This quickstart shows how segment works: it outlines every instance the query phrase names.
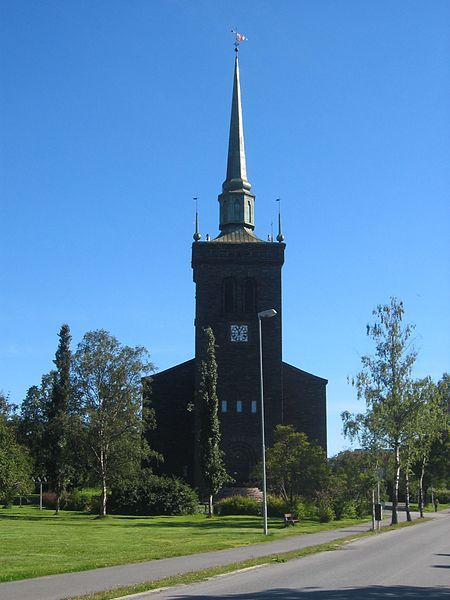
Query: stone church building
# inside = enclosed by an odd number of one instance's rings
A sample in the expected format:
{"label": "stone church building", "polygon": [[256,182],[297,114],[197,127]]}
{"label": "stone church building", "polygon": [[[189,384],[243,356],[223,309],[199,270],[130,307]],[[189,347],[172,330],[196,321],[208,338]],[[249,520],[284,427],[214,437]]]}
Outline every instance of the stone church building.
{"label": "stone church building", "polygon": [[195,486],[199,484],[198,461],[195,443],[195,412],[187,408],[194,405],[200,365],[204,350],[204,328],[211,326],[216,339],[216,356],[218,367],[219,416],[226,467],[239,486],[249,485],[252,468],[261,460],[260,369],[259,356],[258,312],[275,308],[277,316],[262,320],[265,424],[266,444],[270,446],[276,424],[290,424],[326,449],[326,380],[282,361],[282,319],[281,274],[286,246],[281,229],[281,219],[276,241],[264,241],[255,234],[255,199],[247,178],[238,59],[236,52],[226,179],[218,198],[220,210],[219,235],[214,239],[201,240],[197,226],[192,247],[192,265],[196,294],[195,333],[195,358],[151,376],[151,394],[148,400],[155,410],[157,427],[150,435],[151,447],[163,454],[164,462],[160,467],[160,471],[182,477]]}

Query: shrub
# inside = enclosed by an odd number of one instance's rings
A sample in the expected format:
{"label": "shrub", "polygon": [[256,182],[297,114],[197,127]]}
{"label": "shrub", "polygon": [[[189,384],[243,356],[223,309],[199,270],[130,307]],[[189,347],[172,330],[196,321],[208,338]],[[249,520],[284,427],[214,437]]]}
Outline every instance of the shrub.
{"label": "shrub", "polygon": [[370,501],[366,499],[359,499],[361,500],[356,501],[356,515],[358,518],[362,518],[367,516],[371,514],[372,509],[372,505]]}
{"label": "shrub", "polygon": [[220,515],[257,515],[261,514],[261,504],[255,499],[243,496],[230,496],[232,497],[224,498],[216,503],[216,512]]}
{"label": "shrub", "polygon": [[304,519],[317,520],[319,515],[318,514],[318,509],[315,503],[314,502],[303,499],[301,500],[303,507],[303,513],[302,518]]}
{"label": "shrub", "polygon": [[84,488],[82,489],[74,490],[68,495],[66,507],[69,510],[95,513],[99,512],[101,491],[97,488]]}
{"label": "shrub", "polygon": [[[450,503],[450,491],[449,489],[441,488],[437,488],[434,492],[434,497],[438,499],[440,503]],[[429,489],[428,492],[431,498],[431,492]]]}
{"label": "shrub", "polygon": [[290,512],[288,505],[284,499],[280,496],[272,495],[268,495],[267,502],[268,516],[273,517],[278,517],[282,518],[286,512]]}
{"label": "shrub", "polygon": [[356,503],[351,500],[344,500],[340,499],[332,503],[334,505],[332,507],[334,511],[336,519],[347,519],[358,518]]}
{"label": "shrub", "polygon": [[196,492],[186,483],[178,479],[165,476],[158,476],[146,473],[137,484],[129,484],[112,490],[109,504],[111,513],[122,514],[147,515],[178,515],[195,513],[199,501]]}
{"label": "shrub", "polygon": [[331,503],[326,499],[320,499],[318,503],[318,515],[320,522],[327,522],[331,521],[335,519],[335,514],[332,507]]}

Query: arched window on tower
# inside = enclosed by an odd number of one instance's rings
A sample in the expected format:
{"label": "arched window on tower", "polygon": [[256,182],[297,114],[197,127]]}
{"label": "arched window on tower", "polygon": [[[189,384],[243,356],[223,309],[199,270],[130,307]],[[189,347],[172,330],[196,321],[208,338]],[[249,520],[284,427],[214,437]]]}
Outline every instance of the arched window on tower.
{"label": "arched window on tower", "polygon": [[243,308],[245,313],[256,313],[256,284],[253,278],[245,278],[243,285],[243,296],[244,304]]}
{"label": "arched window on tower", "polygon": [[232,313],[236,312],[236,288],[235,281],[233,277],[228,277],[223,280],[222,292],[223,300],[223,313]]}
{"label": "arched window on tower", "polygon": [[249,200],[247,204],[248,206],[248,222],[251,223],[252,223],[252,210],[251,203]]}

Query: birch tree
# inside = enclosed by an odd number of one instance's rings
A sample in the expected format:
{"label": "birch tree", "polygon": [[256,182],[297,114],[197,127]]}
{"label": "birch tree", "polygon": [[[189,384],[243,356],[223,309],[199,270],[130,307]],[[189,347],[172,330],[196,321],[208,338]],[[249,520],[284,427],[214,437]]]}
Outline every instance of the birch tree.
{"label": "birch tree", "polygon": [[444,403],[440,388],[428,377],[424,379],[416,381],[414,385],[414,392],[416,399],[416,406],[410,439],[411,448],[410,453],[419,470],[419,480],[418,491],[420,516],[423,517],[424,505],[424,479],[425,473],[433,446],[436,442],[440,441],[445,434],[448,427],[448,410]]}
{"label": "birch tree", "polygon": [[375,318],[375,323],[367,325],[367,334],[375,343],[375,351],[373,355],[364,355],[361,359],[363,367],[354,381],[359,399],[365,399],[367,412],[363,415],[350,416],[354,423],[364,423],[380,447],[384,447],[392,452],[394,463],[394,473],[392,507],[392,525],[398,522],[397,511],[400,475],[402,460],[401,450],[407,438],[411,415],[412,387],[411,371],[417,355],[412,345],[411,336],[415,326],[403,323],[404,315],[404,307],[402,302],[395,298],[391,298],[389,304],[379,305],[372,313]]}
{"label": "birch tree", "polygon": [[86,333],[80,343],[74,356],[74,370],[79,399],[81,416],[86,432],[87,443],[93,456],[101,489],[100,517],[106,516],[108,492],[111,486],[140,468],[142,459],[149,454],[143,435],[148,417],[143,410],[141,378],[153,369],[147,350],[140,346],[134,347],[122,346],[115,337],[103,329]]}

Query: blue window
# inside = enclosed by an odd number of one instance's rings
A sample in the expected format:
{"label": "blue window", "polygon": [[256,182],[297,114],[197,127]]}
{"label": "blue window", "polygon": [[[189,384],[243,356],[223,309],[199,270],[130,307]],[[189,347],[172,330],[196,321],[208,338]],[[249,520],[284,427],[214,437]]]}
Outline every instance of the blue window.
{"label": "blue window", "polygon": [[221,411],[222,413],[226,413],[228,409],[227,405],[227,401],[226,400],[222,400],[221,403]]}
{"label": "blue window", "polygon": [[237,400],[236,403],[236,411],[237,413],[241,413],[242,411],[242,402],[241,400]]}
{"label": "blue window", "polygon": [[252,413],[256,413],[257,411],[257,403],[254,399],[251,403],[251,411]]}

